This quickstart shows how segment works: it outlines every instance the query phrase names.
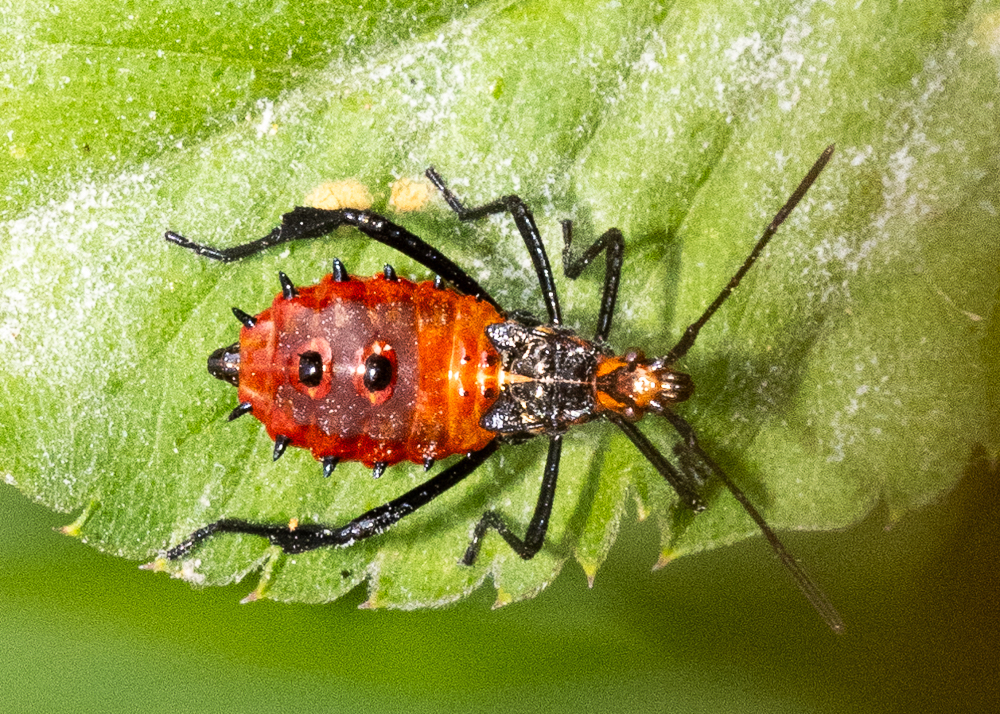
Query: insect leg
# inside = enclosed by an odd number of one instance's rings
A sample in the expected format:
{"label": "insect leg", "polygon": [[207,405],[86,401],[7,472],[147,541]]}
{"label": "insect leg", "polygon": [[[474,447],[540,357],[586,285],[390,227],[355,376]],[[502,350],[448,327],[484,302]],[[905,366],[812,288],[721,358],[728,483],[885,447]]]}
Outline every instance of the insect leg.
{"label": "insect leg", "polygon": [[472,539],[462,559],[463,564],[472,565],[477,558],[483,538],[488,529],[495,529],[522,559],[529,560],[535,556],[543,544],[548,527],[553,504],[560,461],[562,435],[551,436],[548,453],[540,491],[533,516],[528,526],[523,540],[513,533],[498,512],[487,511],[477,525]]}
{"label": "insect leg", "polygon": [[564,274],[570,279],[576,279],[582,272],[602,251],[606,251],[606,264],[603,290],[594,342],[600,344],[605,342],[610,332],[619,286],[624,254],[624,240],[620,231],[615,228],[609,229],[580,255],[575,258],[572,254],[572,221],[566,220],[562,222],[564,242],[562,257]]}
{"label": "insect leg", "polygon": [[265,237],[243,244],[223,249],[197,244],[170,230],[164,234],[166,240],[193,251],[202,256],[223,262],[231,262],[255,255],[276,245],[293,241],[313,239],[329,234],[341,226],[353,226],[367,236],[400,252],[436,273],[463,293],[476,296],[500,309],[499,305],[481,285],[465,271],[440,252],[406,229],[377,214],[368,211],[352,209],[329,210],[310,207],[298,207],[282,216],[282,224]]}
{"label": "insect leg", "polygon": [[700,330],[704,326],[733,291],[758,258],[779,227],[804,196],[815,181],[829,160],[835,148],[832,144],[826,148],[790,197],[775,216],[742,265],[698,320],[687,327],[682,337],[663,359],[666,364],[672,364],[684,356],[694,343]]}
{"label": "insect leg", "polygon": [[166,558],[172,560],[184,557],[203,541],[217,533],[240,533],[264,537],[288,553],[299,553],[326,546],[346,546],[381,533],[401,519],[428,503],[466,478],[495,452],[500,440],[495,439],[485,447],[471,454],[427,481],[395,499],[370,510],[341,527],[333,527],[320,524],[299,524],[295,527],[269,524],[259,524],[237,519],[223,519],[195,531],[188,539],[167,551]]}
{"label": "insect leg", "polygon": [[[780,561],[791,575],[796,585],[821,617],[834,632],[841,632],[844,628],[844,621],[826,595],[808,575],[742,490],[728,476],[700,446],[694,431],[688,422],[674,412],[667,410],[664,413],[681,437],[681,448],[686,449],[688,454],[685,458],[700,461],[708,471],[717,476],[760,529],[766,540]],[[698,469],[697,463],[692,462],[692,469]]]}
{"label": "insect leg", "polygon": [[[618,427],[668,483],[688,508],[695,512],[703,511],[706,507],[700,493],[705,481],[696,473],[686,470],[682,472],[673,466],[635,425],[612,412],[608,412],[605,417]],[[671,413],[667,409],[664,413]]]}
{"label": "insect leg", "polygon": [[460,221],[472,221],[493,214],[506,212],[510,213],[521,235],[532,261],[537,278],[542,291],[551,325],[561,325],[561,311],[551,266],[532,213],[522,199],[516,195],[508,195],[486,204],[468,209],[447,186],[439,174],[431,167],[425,173],[428,178],[441,192],[448,205],[457,215]]}

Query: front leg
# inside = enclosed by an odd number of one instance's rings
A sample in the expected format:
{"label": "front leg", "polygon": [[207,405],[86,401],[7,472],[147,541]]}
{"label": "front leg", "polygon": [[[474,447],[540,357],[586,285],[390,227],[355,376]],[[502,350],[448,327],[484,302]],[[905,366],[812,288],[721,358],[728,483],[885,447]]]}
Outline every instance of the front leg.
{"label": "front leg", "polygon": [[603,289],[594,341],[599,345],[605,343],[610,332],[620,281],[624,251],[624,241],[622,233],[616,228],[611,228],[604,233],[579,256],[572,256],[572,221],[566,220],[562,222],[564,242],[562,257],[564,274],[570,279],[576,279],[599,254],[606,251],[606,265]]}

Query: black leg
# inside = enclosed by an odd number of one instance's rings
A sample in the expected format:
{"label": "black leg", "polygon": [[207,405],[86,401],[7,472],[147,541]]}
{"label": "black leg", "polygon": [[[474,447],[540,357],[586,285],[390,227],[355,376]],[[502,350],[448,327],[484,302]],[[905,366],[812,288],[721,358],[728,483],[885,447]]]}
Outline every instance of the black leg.
{"label": "black leg", "polygon": [[510,213],[520,233],[532,260],[538,281],[541,288],[549,317],[549,322],[553,325],[560,325],[562,321],[559,302],[550,263],[532,214],[524,202],[517,195],[509,195],[478,207],[467,208],[446,185],[441,177],[432,167],[426,170],[427,177],[441,192],[445,200],[461,221],[472,221],[493,214],[506,212]]}
{"label": "black leg", "polygon": [[844,629],[843,620],[828,598],[784,545],[743,491],[728,476],[700,446],[694,431],[688,422],[675,413],[668,410],[663,413],[678,432],[682,440],[678,446],[685,451],[681,458],[682,464],[686,464],[687,468],[702,475],[712,474],[718,477],[755,523],[780,561],[791,575],[795,583],[806,598],[833,631],[839,632]]}
{"label": "black leg", "polygon": [[700,330],[710,319],[738,285],[742,279],[756,261],[779,227],[803,197],[815,181],[829,160],[834,150],[834,145],[830,145],[823,152],[788,200],[775,216],[743,264],[698,320],[688,326],[678,342],[663,359],[666,364],[672,364],[684,356],[694,343]]}
{"label": "black leg", "polygon": [[562,223],[563,228],[564,248],[562,255],[564,274],[571,279],[576,279],[582,272],[602,251],[606,251],[606,265],[603,291],[594,342],[600,345],[606,342],[610,332],[619,286],[624,254],[624,240],[620,230],[613,228],[608,230],[579,256],[575,257],[571,253],[572,239],[572,222],[567,220]]}
{"label": "black leg", "polygon": [[288,553],[299,553],[326,546],[347,546],[364,539],[380,534],[398,521],[431,501],[466,478],[495,452],[500,442],[496,439],[482,449],[471,454],[434,477],[392,501],[372,509],[341,527],[332,527],[319,524],[300,524],[295,527],[253,523],[237,519],[223,519],[197,530],[185,541],[167,551],[166,559],[174,560],[184,557],[201,542],[218,533],[240,533],[265,537]]}
{"label": "black leg", "polygon": [[342,226],[353,226],[369,237],[394,249],[423,265],[450,283],[463,293],[476,296],[500,310],[501,308],[485,289],[465,271],[437,250],[412,233],[377,214],[367,211],[352,209],[331,210],[308,207],[298,207],[282,216],[282,224],[265,237],[248,243],[224,249],[220,249],[195,243],[176,233],[168,231],[164,236],[167,240],[209,258],[223,262],[231,262],[254,255],[279,244],[292,241],[314,239],[328,234]]}
{"label": "black leg", "polygon": [[604,416],[621,430],[669,484],[688,508],[695,512],[703,511],[706,507],[701,495],[701,491],[705,481],[696,473],[685,471],[680,471],[672,465],[636,426],[614,413],[609,412]]}
{"label": "black leg", "polygon": [[550,438],[547,460],[543,476],[541,488],[534,513],[523,540],[514,534],[507,525],[500,514],[494,511],[486,512],[476,527],[471,541],[462,560],[464,565],[472,565],[477,558],[483,537],[490,528],[495,529],[522,559],[529,560],[535,556],[543,544],[548,527],[553,504],[560,461],[562,435],[555,435]]}

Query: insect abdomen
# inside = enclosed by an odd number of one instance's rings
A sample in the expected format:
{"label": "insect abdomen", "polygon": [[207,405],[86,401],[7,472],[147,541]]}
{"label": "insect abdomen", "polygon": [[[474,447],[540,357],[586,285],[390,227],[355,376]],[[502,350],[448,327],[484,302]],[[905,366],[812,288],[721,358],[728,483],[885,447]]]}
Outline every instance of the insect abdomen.
{"label": "insect abdomen", "polygon": [[328,457],[389,465],[406,460],[419,462],[480,449],[496,435],[479,427],[479,418],[496,398],[497,358],[484,332],[486,325],[503,320],[492,306],[431,284],[379,276],[338,281],[328,275],[318,285],[299,288],[295,297],[278,296],[271,307],[256,317],[256,324],[240,331],[239,401],[252,403],[252,412],[265,426],[272,439],[284,435],[292,445],[310,449],[317,460]]}

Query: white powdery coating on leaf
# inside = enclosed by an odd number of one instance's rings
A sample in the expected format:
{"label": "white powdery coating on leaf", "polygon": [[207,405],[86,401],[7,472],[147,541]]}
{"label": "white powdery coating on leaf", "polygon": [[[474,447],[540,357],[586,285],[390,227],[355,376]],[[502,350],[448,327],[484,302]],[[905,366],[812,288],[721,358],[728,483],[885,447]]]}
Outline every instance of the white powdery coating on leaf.
{"label": "white powdery coating on leaf", "polygon": [[[939,172],[928,171],[928,166],[938,162],[957,164],[965,163],[962,138],[957,138],[952,146],[946,148],[938,143],[938,138],[930,135],[940,120],[941,106],[940,96],[945,92],[950,67],[953,71],[958,61],[951,52],[942,59],[933,56],[926,58],[923,70],[912,82],[920,93],[915,99],[903,105],[904,111],[894,117],[889,127],[890,135],[902,136],[902,142],[888,157],[882,181],[883,189],[883,209],[873,219],[872,228],[879,233],[885,231],[890,224],[897,221],[913,224],[924,218],[937,208],[938,202],[950,193],[950,188]],[[909,246],[898,246],[900,252],[908,250]],[[938,178],[938,183],[931,182],[929,175]]]}
{"label": "white powdery coating on leaf", "polygon": [[[941,96],[946,90],[946,82],[958,61],[952,53],[946,53],[945,60],[928,57],[922,71],[911,83],[918,93],[915,99],[901,104],[902,110],[890,118],[885,135],[897,142],[880,147],[866,146],[841,146],[837,150],[852,167],[873,164],[881,171],[882,207],[874,213],[867,229],[855,234],[838,233],[814,246],[814,258],[819,269],[854,274],[882,270],[891,262],[917,260],[922,252],[912,240],[912,233],[904,226],[913,226],[958,198],[948,178],[949,174],[972,171],[958,137],[958,145],[946,150],[932,134],[940,130]],[[848,295],[847,285],[829,287],[819,298],[825,302],[835,293]]]}
{"label": "white powdery coating on leaf", "polygon": [[[885,135],[891,142],[881,147],[846,147],[852,167],[872,162],[881,168],[882,204],[865,228],[855,235],[838,235],[816,247],[818,263],[832,270],[846,270],[849,274],[877,272],[891,276],[898,272],[909,273],[923,269],[924,251],[914,227],[939,212],[956,206],[963,199],[950,176],[976,174],[972,159],[964,149],[966,138],[954,132],[956,124],[948,112],[962,111],[947,104],[948,81],[955,76],[961,60],[951,48],[926,58],[921,72],[912,80],[913,98],[903,102],[887,124]],[[926,413],[916,415],[903,408],[892,414],[886,410],[912,402],[912,393],[919,394],[927,387],[907,380],[905,366],[893,360],[878,362],[878,354],[862,343],[857,350],[855,369],[836,375],[847,393],[854,393],[840,408],[828,412],[833,437],[827,458],[831,463],[849,460],[853,450],[871,449],[871,442],[885,432],[877,425],[890,418],[896,428],[916,420],[934,421],[935,417]],[[909,359],[921,359],[927,348],[923,342],[915,344],[912,336],[884,334],[879,339],[898,341],[899,354],[907,354]],[[931,456],[925,455],[919,469],[929,468]],[[928,446],[926,455],[939,451]],[[845,285],[843,294],[851,301]]]}
{"label": "white powdery coating on leaf", "polygon": [[[0,293],[0,335],[5,344],[0,359],[13,388],[12,398],[24,400],[23,409],[39,414],[39,421],[22,421],[18,426],[18,447],[38,459],[40,472],[62,487],[55,507],[72,507],[80,493],[79,483],[91,480],[99,471],[96,450],[81,449],[80,434],[112,444],[134,439],[127,411],[137,405],[108,399],[108,382],[142,363],[144,313],[140,297],[162,289],[158,280],[150,280],[144,247],[157,243],[159,238],[145,229],[156,172],[144,167],[103,180],[81,180],[59,198],[27,210],[20,217],[0,223],[0,233],[8,254],[0,266],[0,279],[7,288]],[[142,370],[128,376],[141,386]]]}
{"label": "white powdery coating on leaf", "polygon": [[[57,362],[60,380],[88,379],[110,359],[122,359],[135,355],[133,327],[137,324],[134,310],[120,304],[123,289],[133,289],[148,283],[141,261],[129,260],[138,241],[150,241],[144,225],[149,206],[151,171],[146,170],[120,175],[104,183],[80,183],[63,198],[29,210],[25,216],[0,224],[9,251],[0,269],[0,280],[9,287],[0,294],[0,334],[10,339],[5,368],[12,373],[35,379],[52,378],[53,359]],[[108,338],[114,342],[113,353],[104,352],[111,349]]]}
{"label": "white powdery coating on leaf", "polygon": [[[585,183],[579,192],[586,201],[590,195],[614,191],[614,200],[592,200],[595,224],[621,226],[620,206],[629,202],[627,186],[654,181],[664,186],[664,198],[680,201],[678,208],[685,209],[684,198],[693,182],[700,183],[704,177],[690,171],[702,160],[697,154],[715,151],[720,147],[707,140],[700,148],[685,138],[707,121],[751,127],[770,115],[773,96],[783,114],[799,108],[806,91],[821,93],[830,80],[824,36],[810,24],[812,3],[796,6],[790,14],[764,21],[752,17],[742,29],[725,26],[714,15],[681,9],[668,13],[660,27],[653,29],[641,54],[634,61],[613,105],[621,104],[632,141],[655,148],[655,161],[624,155],[621,162],[600,167],[579,178]],[[760,204],[759,215],[773,214],[774,206]],[[631,111],[630,106],[650,107],[645,111]],[[649,216],[652,223],[662,220],[659,214]],[[779,168],[790,157],[776,158]],[[636,219],[642,216],[630,210]]]}

